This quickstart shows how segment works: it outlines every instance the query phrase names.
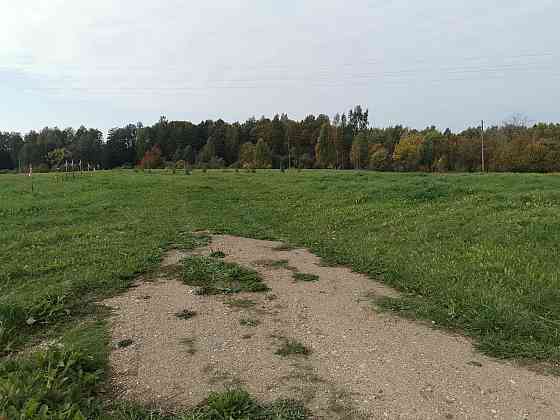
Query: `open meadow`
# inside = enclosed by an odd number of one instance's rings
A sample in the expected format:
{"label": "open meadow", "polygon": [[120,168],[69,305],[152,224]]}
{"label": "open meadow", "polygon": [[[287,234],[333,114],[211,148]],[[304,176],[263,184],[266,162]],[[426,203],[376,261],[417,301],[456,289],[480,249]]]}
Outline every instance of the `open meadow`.
{"label": "open meadow", "polygon": [[[3,359],[0,370],[0,414],[25,413],[16,418],[60,419],[99,418],[136,419],[150,418],[141,408],[106,403],[112,394],[107,380],[111,335],[107,320],[110,311],[99,302],[124,294],[140,275],[146,278],[158,270],[164,253],[171,249],[187,251],[204,244],[196,231],[280,242],[314,252],[326,266],[347,266],[401,292],[398,296],[369,296],[375,307],[470,337],[479,351],[489,356],[528,364],[543,374],[557,374],[560,360],[560,176],[552,174],[451,174],[391,173],[352,171],[294,171],[260,170],[255,173],[231,170],[195,171],[190,175],[168,171],[101,171],[62,181],[53,174],[33,175],[33,193],[29,176],[0,175],[0,353]],[[249,401],[260,414],[249,418],[307,418],[303,407],[290,407],[294,415],[272,415],[282,408],[261,406],[244,395],[213,395],[217,398]],[[202,411],[185,419],[220,419]],[[30,354],[40,349],[39,358]],[[58,345],[48,349],[48,342]]]}

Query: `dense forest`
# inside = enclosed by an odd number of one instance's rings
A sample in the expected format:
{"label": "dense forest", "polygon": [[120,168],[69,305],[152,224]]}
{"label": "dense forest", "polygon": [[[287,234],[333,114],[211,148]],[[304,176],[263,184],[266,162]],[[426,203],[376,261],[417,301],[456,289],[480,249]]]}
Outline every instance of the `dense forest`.
{"label": "dense forest", "polygon": [[19,133],[0,132],[0,170],[26,170],[31,164],[35,171],[61,170],[67,162],[82,162],[98,168],[134,167],[149,168],[190,166],[208,168],[234,167],[245,168],[301,168],[366,169],[386,171],[478,171],[482,169],[481,148],[484,139],[485,171],[508,171],[539,172],[560,171],[560,124],[541,123],[530,126],[522,119],[515,118],[501,125],[487,128],[474,127],[455,134],[448,129],[443,132],[432,126],[422,130],[411,129],[399,125],[385,128],[370,127],[368,111],[358,105],[347,113],[335,115],[332,119],[325,115],[310,115],[300,121],[291,120],[284,114],[270,118],[250,119],[242,123],[227,123],[220,119],[216,121],[207,120],[196,124],[184,121],[168,121],[164,116],[154,125],[146,127],[139,123],[111,129],[105,142],[102,132],[96,129],[81,127],[77,129],[45,128],[38,132],[32,131],[23,136]]}

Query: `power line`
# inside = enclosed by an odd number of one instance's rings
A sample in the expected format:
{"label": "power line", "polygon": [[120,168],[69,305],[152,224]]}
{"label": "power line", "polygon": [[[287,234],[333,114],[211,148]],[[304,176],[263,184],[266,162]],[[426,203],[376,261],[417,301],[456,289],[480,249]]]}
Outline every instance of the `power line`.
{"label": "power line", "polygon": [[[381,82],[388,86],[408,86],[413,82],[421,81],[422,83],[439,84],[446,82],[458,82],[503,79],[507,74],[502,69],[483,72],[475,72],[469,71],[461,73],[450,73],[446,75],[432,75],[428,78],[422,78],[417,75],[412,75],[405,77],[399,76],[383,75],[376,77],[372,76],[355,78],[339,78],[332,80],[324,78],[309,79],[285,79],[269,80],[247,79],[246,81],[228,80],[213,84],[197,85],[147,86],[143,85],[137,86],[117,86],[97,87],[75,86],[46,86],[22,88],[28,92],[41,91],[54,92],[59,91],[94,92],[137,92],[142,91],[149,92],[172,93],[180,91],[225,90],[234,89],[260,89],[285,88],[287,84],[303,83],[309,87],[320,87],[331,88],[366,85],[370,83]],[[537,74],[544,74],[555,77],[560,75],[560,71],[553,69],[541,69],[546,71],[536,71]],[[538,69],[525,69],[525,71],[533,71]]]}

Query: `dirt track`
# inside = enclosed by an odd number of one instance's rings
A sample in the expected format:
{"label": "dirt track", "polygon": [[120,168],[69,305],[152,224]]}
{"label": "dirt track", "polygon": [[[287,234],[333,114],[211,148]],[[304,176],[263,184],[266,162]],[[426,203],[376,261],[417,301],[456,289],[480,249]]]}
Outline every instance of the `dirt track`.
{"label": "dirt track", "polygon": [[[190,287],[171,279],[142,283],[125,294],[104,302],[115,309],[113,321],[113,339],[115,343],[130,338],[134,344],[112,351],[113,382],[123,397],[167,408],[189,406],[199,403],[211,391],[239,384],[260,399],[301,398],[319,419],[560,419],[560,379],[539,374],[483,356],[474,351],[469,339],[435,330],[423,324],[376,311],[371,304],[371,295],[395,295],[394,291],[346,268],[320,266],[318,258],[305,250],[278,251],[273,249],[278,243],[227,236],[214,236],[211,245],[200,253],[220,250],[226,253],[226,259],[258,270],[272,290],[269,294],[240,294],[233,298],[250,298],[257,303],[253,307],[239,308],[224,304],[228,297],[194,295]],[[282,341],[281,337],[297,339],[313,350],[309,357],[293,356],[284,358],[274,354]],[[258,265],[258,261],[286,259],[301,272],[320,275],[317,282],[293,282],[291,270]],[[184,309],[196,311],[197,315],[186,321],[174,315]],[[175,252],[167,256],[164,265],[175,265],[182,256]],[[244,326],[239,323],[242,318],[259,321],[258,326]]]}

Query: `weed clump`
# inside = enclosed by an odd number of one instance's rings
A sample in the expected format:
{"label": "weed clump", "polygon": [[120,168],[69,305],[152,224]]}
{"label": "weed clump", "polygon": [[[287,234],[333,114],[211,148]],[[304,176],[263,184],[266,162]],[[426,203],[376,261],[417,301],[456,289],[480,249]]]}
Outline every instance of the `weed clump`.
{"label": "weed clump", "polygon": [[259,325],[260,323],[260,321],[256,319],[246,318],[242,318],[244,319],[240,319],[240,323],[242,326],[255,327]]}
{"label": "weed clump", "polygon": [[102,372],[94,361],[78,352],[65,349],[51,348],[45,351],[39,352],[26,359],[17,358],[0,363],[0,418],[15,419],[84,419],[97,412],[99,405],[94,398],[96,388],[101,382]]}
{"label": "weed clump", "polygon": [[264,292],[269,290],[259,274],[255,271],[239,266],[238,264],[225,262],[216,258],[200,256],[189,256],[183,260],[183,280],[187,285],[198,287],[198,294],[210,295],[223,294],[229,294],[243,292]]}
{"label": "weed clump", "polygon": [[211,237],[207,233],[203,232],[197,232],[193,233],[184,231],[186,232],[180,232],[178,235],[176,247],[183,250],[192,250],[200,247],[207,246],[211,241]]}
{"label": "weed clump", "polygon": [[128,338],[129,339],[124,339],[118,342],[117,345],[118,348],[125,348],[131,346],[134,342],[132,339]]}
{"label": "weed clump", "polygon": [[307,356],[312,353],[310,349],[298,341],[293,339],[285,339],[281,347],[279,347],[275,353],[280,356],[285,357],[293,355],[300,356]]}
{"label": "weed clump", "polygon": [[305,420],[310,417],[310,413],[301,402],[292,400],[282,400],[274,402],[270,404],[260,404],[244,390],[240,389],[232,389],[221,393],[213,393],[198,407],[191,413],[185,417],[185,420],[216,420],[220,419],[237,420],[247,420],[251,419],[260,420]]}
{"label": "weed clump", "polygon": [[197,313],[188,309],[185,309],[175,314],[176,317],[183,320],[187,320],[192,318],[197,315]]}
{"label": "weed clump", "polygon": [[211,257],[216,258],[225,258],[226,256],[226,254],[222,251],[214,251],[208,255]]}
{"label": "weed clump", "polygon": [[295,281],[306,282],[314,282],[319,280],[319,276],[312,274],[297,272],[293,273],[293,277]]}

